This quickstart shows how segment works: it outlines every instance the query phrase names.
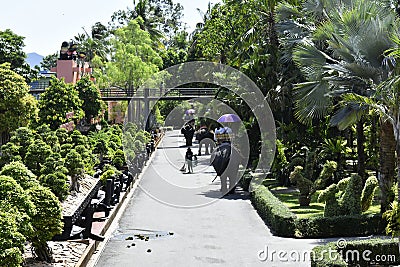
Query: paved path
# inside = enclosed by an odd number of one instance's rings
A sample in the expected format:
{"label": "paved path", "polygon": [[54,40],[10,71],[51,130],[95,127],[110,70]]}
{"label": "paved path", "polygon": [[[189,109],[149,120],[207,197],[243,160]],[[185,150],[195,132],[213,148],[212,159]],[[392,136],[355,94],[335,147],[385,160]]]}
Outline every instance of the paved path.
{"label": "paved path", "polygon": [[[183,164],[183,160],[186,149],[179,147],[184,141],[177,131],[167,133],[156,152],[153,160],[144,174],[119,223],[119,227],[108,241],[96,265],[100,267],[121,266],[310,266],[308,259],[298,262],[279,260],[277,254],[273,252],[283,250],[288,253],[295,251],[299,253],[307,252],[320,243],[324,243],[328,240],[279,238],[272,235],[251,205],[248,194],[241,192],[220,199],[219,186],[219,179],[212,183],[215,173],[208,163],[209,156],[199,156],[199,165],[194,168],[194,174],[183,174],[179,170]],[[259,261],[259,252],[268,248],[269,258],[265,261]],[[148,241],[138,239],[130,240],[134,235],[149,236]],[[289,260],[289,254],[282,257]],[[197,154],[197,148],[193,148],[193,152]],[[271,255],[274,259],[271,263]],[[265,257],[265,253],[260,256]]]}

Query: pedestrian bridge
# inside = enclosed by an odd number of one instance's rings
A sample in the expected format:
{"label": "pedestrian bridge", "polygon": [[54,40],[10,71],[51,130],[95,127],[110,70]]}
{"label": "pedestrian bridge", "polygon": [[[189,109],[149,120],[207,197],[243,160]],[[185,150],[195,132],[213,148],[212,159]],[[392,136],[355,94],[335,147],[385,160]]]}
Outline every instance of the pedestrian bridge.
{"label": "pedestrian bridge", "polygon": [[[119,101],[142,100],[160,100],[158,99],[167,100],[187,100],[195,98],[214,98],[218,92],[219,88],[174,88],[170,89],[148,88],[137,90],[133,89],[129,89],[118,87],[112,87],[100,89],[101,96],[102,100],[107,101]],[[45,91],[45,89],[49,86],[49,82],[35,82],[31,84],[30,93],[35,96],[37,96]]]}

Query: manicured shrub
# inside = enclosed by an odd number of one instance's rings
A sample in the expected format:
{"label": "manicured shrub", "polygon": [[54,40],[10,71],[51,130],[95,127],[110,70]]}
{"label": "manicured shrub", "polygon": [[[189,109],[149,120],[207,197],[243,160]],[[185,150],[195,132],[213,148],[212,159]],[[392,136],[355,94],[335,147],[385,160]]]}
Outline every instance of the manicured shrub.
{"label": "manicured shrub", "polygon": [[22,255],[24,250],[24,244],[26,240],[23,234],[19,233],[18,225],[16,222],[16,215],[10,212],[2,211],[0,209],[0,267],[17,267],[22,265],[23,259]]}
{"label": "manicured shrub", "polygon": [[109,169],[102,173],[102,176],[101,174],[100,179],[103,185],[105,185],[107,180],[108,179],[112,179],[110,178],[115,177],[116,173],[113,169]]}
{"label": "manicured shrub", "polygon": [[61,202],[65,200],[69,194],[69,186],[67,182],[67,176],[63,173],[59,171],[44,176],[41,181],[41,184],[46,187],[48,187]]}
{"label": "manicured shrub", "polygon": [[318,178],[315,182],[315,187],[317,190],[326,188],[326,187],[329,182],[333,182],[334,178],[334,173],[336,172],[337,168],[337,163],[334,161],[326,161],[320,174]]}
{"label": "manicured shrub", "polygon": [[[14,208],[24,216],[26,220],[23,221],[28,222],[29,218],[35,214],[35,207],[33,202],[29,199],[24,190],[13,178],[8,176],[0,175],[0,207],[5,211],[10,208]],[[30,227],[26,225],[26,228]]]}
{"label": "manicured shrub", "polygon": [[112,160],[113,165],[117,168],[121,168],[124,164],[125,166],[125,156],[123,151],[119,149],[117,149]]}
{"label": "manicured shrub", "polygon": [[50,156],[52,152],[51,147],[43,141],[39,139],[36,139],[28,148],[28,150],[24,159],[24,162],[27,167],[36,175],[40,175],[40,172],[41,166],[46,160],[46,158]]}
{"label": "manicured shrub", "polygon": [[318,197],[318,202],[323,203],[325,203],[324,211],[324,215],[325,217],[336,216],[340,215],[341,213],[339,202],[336,195],[339,192],[338,187],[336,184],[332,184],[327,188],[320,193]]}
{"label": "manicured shrub", "polygon": [[33,186],[38,185],[38,181],[33,173],[21,162],[11,162],[3,167],[0,172],[0,175],[3,175],[11,177],[25,190]]}
{"label": "manicured shrub", "polygon": [[[337,247],[337,242],[333,242],[323,245],[314,247],[311,254],[311,267],[328,267],[351,266],[379,266],[392,266],[400,264],[400,257],[398,247],[398,243],[392,239],[375,239],[348,241],[346,241],[346,246],[342,248]],[[366,251],[372,251],[369,253],[362,255]],[[379,262],[374,262],[375,259],[379,259]],[[328,251],[332,252],[329,255]]]}
{"label": "manicured shrub", "polygon": [[301,166],[296,166],[295,168],[290,174],[289,178],[292,183],[295,183],[300,193],[299,202],[300,200],[300,206],[308,206],[311,200],[311,195],[315,192],[314,187],[314,183],[310,180],[304,177],[303,174],[303,167]]}
{"label": "manicured shrub", "polygon": [[50,262],[51,260],[51,252],[46,241],[50,241],[54,235],[61,233],[63,225],[62,220],[62,216],[60,203],[54,194],[47,188],[39,185],[31,188],[26,192],[35,207],[36,212],[31,218],[32,225],[34,230],[29,239],[32,243],[35,253],[39,260]]}
{"label": "manicured shrub", "polygon": [[362,181],[361,177],[357,174],[352,174],[352,175],[340,200],[339,201],[340,207],[341,205],[342,214],[348,215],[352,215],[361,214],[361,199],[362,185]]}
{"label": "manicured shrub", "polygon": [[362,212],[363,212],[367,211],[370,207],[376,190],[378,186],[378,181],[376,177],[374,176],[370,176],[366,181],[364,188],[362,192],[361,199],[361,204]]}
{"label": "manicured shrub", "polygon": [[279,236],[288,237],[293,237],[295,234],[296,226],[295,222],[297,217],[278,199],[264,186],[258,186],[251,194],[251,200],[253,204],[260,216],[271,229],[273,233]]}
{"label": "manicured shrub", "polygon": [[71,183],[70,190],[73,191],[79,192],[79,188],[78,177],[84,173],[84,163],[81,156],[76,150],[72,149],[68,152],[68,153],[65,158],[65,166],[68,170],[68,173],[71,177]]}

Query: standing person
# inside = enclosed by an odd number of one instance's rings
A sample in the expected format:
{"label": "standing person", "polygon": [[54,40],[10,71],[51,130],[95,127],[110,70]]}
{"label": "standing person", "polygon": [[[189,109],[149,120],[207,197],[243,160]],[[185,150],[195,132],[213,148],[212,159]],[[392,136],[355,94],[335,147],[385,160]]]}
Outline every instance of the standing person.
{"label": "standing person", "polygon": [[181,132],[184,136],[186,141],[186,146],[192,146],[192,142],[195,131],[194,126],[195,120],[193,119],[188,122],[182,127]]}
{"label": "standing person", "polygon": [[190,148],[191,147],[189,147],[186,152],[185,157],[186,162],[188,167],[188,172],[186,173],[193,173],[193,161],[192,163],[193,157],[193,153]]}

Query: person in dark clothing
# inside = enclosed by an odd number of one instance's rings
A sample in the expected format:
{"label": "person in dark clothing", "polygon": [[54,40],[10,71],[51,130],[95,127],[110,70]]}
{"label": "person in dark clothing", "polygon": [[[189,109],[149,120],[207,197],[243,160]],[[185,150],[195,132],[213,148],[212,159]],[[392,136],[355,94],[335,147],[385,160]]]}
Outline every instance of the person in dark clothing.
{"label": "person in dark clothing", "polygon": [[185,157],[186,162],[188,167],[188,172],[186,173],[193,173],[193,161],[192,163],[193,157],[193,153],[190,148],[191,147],[189,147],[186,152]]}
{"label": "person in dark clothing", "polygon": [[186,141],[186,146],[192,146],[192,142],[193,138],[195,132],[194,125],[195,120],[193,118],[192,120],[188,122],[182,127],[181,132],[184,136]]}

